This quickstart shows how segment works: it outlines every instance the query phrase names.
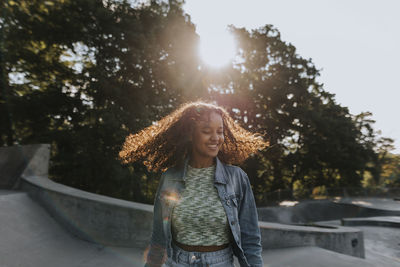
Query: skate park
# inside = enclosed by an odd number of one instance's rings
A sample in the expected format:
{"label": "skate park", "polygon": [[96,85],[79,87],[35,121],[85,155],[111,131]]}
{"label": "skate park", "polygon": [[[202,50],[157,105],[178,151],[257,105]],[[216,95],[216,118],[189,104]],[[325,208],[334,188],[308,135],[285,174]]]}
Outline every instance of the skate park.
{"label": "skate park", "polygon": [[[0,258],[0,266],[12,267],[17,266],[143,266],[146,248],[151,232],[152,206],[99,195],[83,191],[53,182],[48,177],[48,169],[50,157],[50,146],[46,144],[0,148],[0,221],[1,225]],[[264,266],[400,266],[400,205],[398,192],[392,191],[380,197],[363,196],[301,201],[279,206],[258,207],[259,223],[262,235]]]}

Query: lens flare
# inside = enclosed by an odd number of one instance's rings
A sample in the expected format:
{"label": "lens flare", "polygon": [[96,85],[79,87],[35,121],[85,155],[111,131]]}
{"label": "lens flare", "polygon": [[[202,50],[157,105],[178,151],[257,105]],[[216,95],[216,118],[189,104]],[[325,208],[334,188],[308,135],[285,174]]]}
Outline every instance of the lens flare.
{"label": "lens flare", "polygon": [[205,33],[200,36],[200,40],[199,53],[201,58],[204,63],[210,67],[219,68],[225,66],[231,62],[235,55],[236,49],[235,41],[233,37],[229,32],[225,31],[219,32],[213,32]]}

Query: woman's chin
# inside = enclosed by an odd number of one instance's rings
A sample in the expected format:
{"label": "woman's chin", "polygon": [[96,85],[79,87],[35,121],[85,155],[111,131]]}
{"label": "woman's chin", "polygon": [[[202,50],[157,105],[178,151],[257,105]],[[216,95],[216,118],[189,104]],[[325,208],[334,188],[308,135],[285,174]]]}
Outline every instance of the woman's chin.
{"label": "woman's chin", "polygon": [[215,151],[210,151],[208,154],[209,157],[215,158],[218,154],[219,151],[217,150]]}

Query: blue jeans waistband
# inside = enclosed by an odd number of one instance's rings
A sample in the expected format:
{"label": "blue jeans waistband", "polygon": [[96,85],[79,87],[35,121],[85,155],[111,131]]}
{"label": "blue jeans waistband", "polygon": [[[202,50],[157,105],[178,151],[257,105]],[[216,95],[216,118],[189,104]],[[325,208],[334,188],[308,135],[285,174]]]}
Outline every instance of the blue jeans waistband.
{"label": "blue jeans waistband", "polygon": [[[172,260],[178,263],[190,265],[206,266],[225,262],[229,263],[233,263],[233,251],[231,246],[224,249],[212,252],[192,252],[186,251],[172,243],[173,252],[172,256]],[[229,267],[229,264],[225,265]]]}

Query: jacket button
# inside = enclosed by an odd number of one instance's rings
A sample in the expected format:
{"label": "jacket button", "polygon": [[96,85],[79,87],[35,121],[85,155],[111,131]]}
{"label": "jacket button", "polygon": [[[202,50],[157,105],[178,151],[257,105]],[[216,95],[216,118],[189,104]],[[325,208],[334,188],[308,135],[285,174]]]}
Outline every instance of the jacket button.
{"label": "jacket button", "polygon": [[230,204],[230,200],[227,200],[226,203],[229,207]]}
{"label": "jacket button", "polygon": [[231,221],[231,225],[235,225],[235,221]]}

